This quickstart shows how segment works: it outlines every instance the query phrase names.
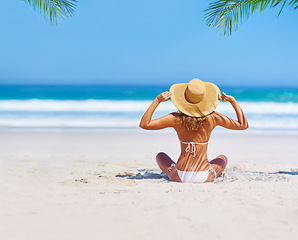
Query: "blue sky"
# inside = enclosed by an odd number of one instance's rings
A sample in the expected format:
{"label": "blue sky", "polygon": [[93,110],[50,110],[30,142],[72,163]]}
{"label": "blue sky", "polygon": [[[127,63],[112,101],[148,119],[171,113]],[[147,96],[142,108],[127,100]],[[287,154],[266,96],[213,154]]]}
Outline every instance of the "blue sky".
{"label": "blue sky", "polygon": [[204,16],[204,11],[208,6],[209,1],[189,0],[114,0],[104,1],[78,0],[76,13],[73,18],[65,19],[58,25],[52,25],[39,14],[21,0],[7,0],[0,3],[0,83],[79,84],[171,84],[177,82],[186,82],[195,77],[222,85],[243,86],[273,86],[298,87],[298,30],[297,26],[298,18],[298,12],[286,7],[277,19],[278,9],[270,10],[255,14],[247,21],[230,37],[221,36],[216,30],[206,26]]}

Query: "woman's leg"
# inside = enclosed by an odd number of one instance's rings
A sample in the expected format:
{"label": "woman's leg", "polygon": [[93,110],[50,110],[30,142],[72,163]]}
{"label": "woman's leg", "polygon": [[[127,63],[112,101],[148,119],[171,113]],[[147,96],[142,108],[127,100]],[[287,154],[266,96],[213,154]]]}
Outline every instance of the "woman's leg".
{"label": "woman's leg", "polygon": [[[223,171],[226,168],[228,161],[227,157],[224,155],[219,155],[219,156],[211,161],[210,162],[211,166],[215,171],[217,176],[219,176]],[[209,171],[209,175],[206,181],[206,182],[210,182],[214,181],[214,173],[211,171]]]}
{"label": "woman's leg", "polygon": [[166,154],[162,152],[161,152],[156,155],[156,161],[158,165],[163,172],[167,174],[167,175],[171,181],[181,182],[181,181],[178,175],[176,168],[173,168],[170,172],[169,169],[174,162],[175,165],[175,162]]}

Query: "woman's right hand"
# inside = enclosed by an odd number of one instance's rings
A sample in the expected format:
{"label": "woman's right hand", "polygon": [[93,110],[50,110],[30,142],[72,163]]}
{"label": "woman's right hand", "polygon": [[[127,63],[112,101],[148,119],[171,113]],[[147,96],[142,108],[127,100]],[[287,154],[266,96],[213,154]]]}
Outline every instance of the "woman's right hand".
{"label": "woman's right hand", "polygon": [[166,91],[162,93],[157,96],[156,99],[159,101],[157,102],[161,102],[168,101],[171,97],[172,93],[167,91]]}
{"label": "woman's right hand", "polygon": [[234,97],[229,95],[227,95],[223,92],[221,96],[219,93],[218,99],[224,102],[228,101],[229,102],[231,103],[236,101]]}

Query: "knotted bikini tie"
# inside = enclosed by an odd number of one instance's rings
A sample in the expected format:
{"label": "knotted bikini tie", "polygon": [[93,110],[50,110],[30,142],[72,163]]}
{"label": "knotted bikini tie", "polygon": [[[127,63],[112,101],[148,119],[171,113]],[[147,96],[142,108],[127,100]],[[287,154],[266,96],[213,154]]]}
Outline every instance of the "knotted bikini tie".
{"label": "knotted bikini tie", "polygon": [[189,142],[183,142],[179,141],[183,144],[188,144],[187,148],[184,150],[187,152],[191,151],[190,152],[192,155],[193,153],[193,160],[195,157],[195,153],[196,149],[195,148],[195,144],[200,145],[208,144],[208,142],[203,143]]}

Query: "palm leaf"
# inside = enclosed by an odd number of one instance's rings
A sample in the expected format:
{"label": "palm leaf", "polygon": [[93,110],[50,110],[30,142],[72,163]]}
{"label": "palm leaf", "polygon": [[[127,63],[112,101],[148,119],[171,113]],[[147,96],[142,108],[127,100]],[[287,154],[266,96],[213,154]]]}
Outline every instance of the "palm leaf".
{"label": "palm leaf", "polygon": [[293,7],[295,10],[298,8],[298,0],[291,0],[289,4],[289,6]]}
{"label": "palm leaf", "polygon": [[45,17],[50,19],[50,22],[54,22],[57,24],[60,20],[60,19],[73,16],[76,6],[76,0],[22,0],[32,6],[35,9],[39,10],[39,11],[44,13]]}
{"label": "palm leaf", "polygon": [[298,0],[217,0],[209,5],[209,6],[205,11],[206,24],[215,28],[219,29],[221,34],[227,35],[231,35],[233,29],[237,30],[239,23],[241,23],[252,15],[256,10],[262,11],[268,7],[273,8],[279,5],[282,5],[280,11],[278,15],[280,14],[286,4],[295,9],[298,9]]}

